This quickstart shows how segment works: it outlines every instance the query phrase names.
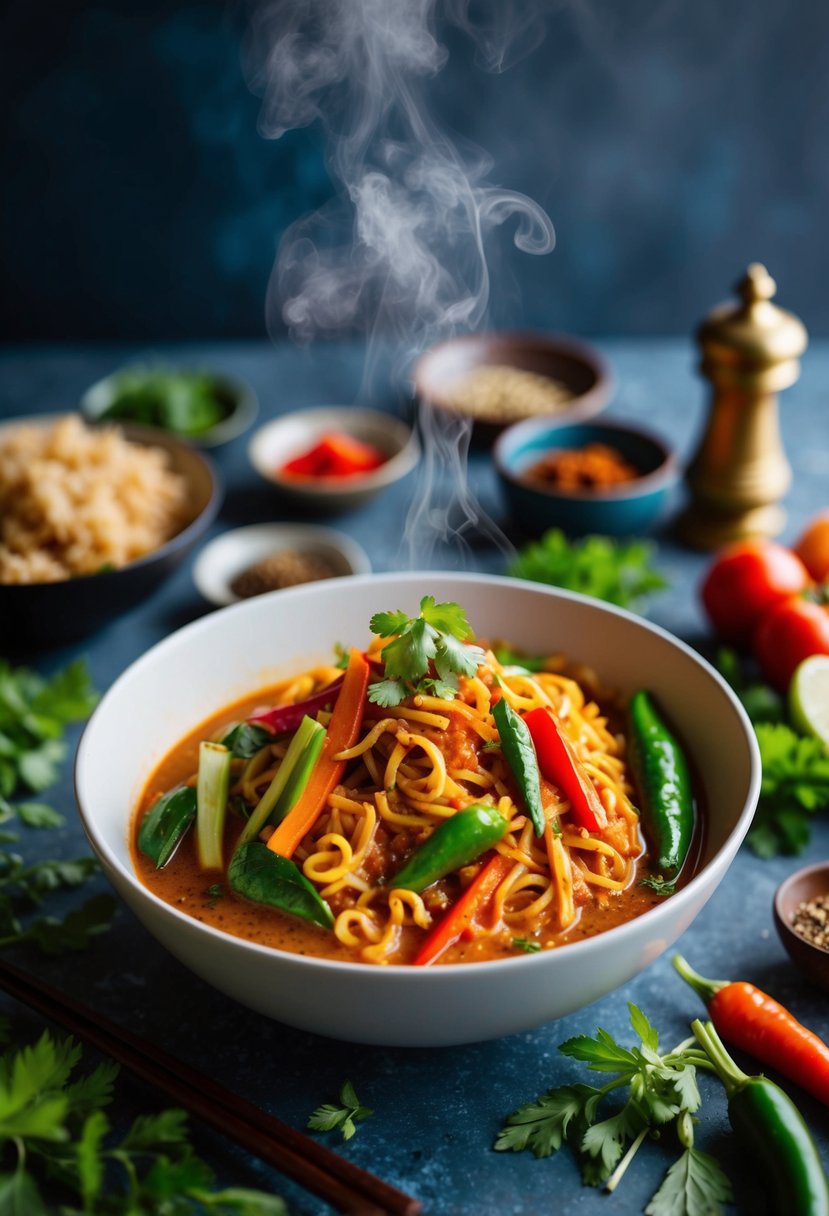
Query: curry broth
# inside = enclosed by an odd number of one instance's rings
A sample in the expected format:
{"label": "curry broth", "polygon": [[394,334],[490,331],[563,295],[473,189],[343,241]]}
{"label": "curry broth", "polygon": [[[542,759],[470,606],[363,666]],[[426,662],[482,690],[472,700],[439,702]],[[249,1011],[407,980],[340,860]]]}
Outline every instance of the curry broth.
{"label": "curry broth", "polygon": [[[166,866],[159,870],[136,846],[141,820],[160,795],[183,783],[195,784],[200,741],[221,737],[233,725],[275,700],[276,688],[267,688],[236,702],[205,720],[168,753],[150,776],[135,813],[130,838],[133,863],[140,880],[163,901],[204,924],[265,946],[298,954],[347,961],[360,961],[356,952],[339,942],[333,933],[271,908],[250,902],[232,893],[223,871],[200,869],[196,854],[195,831],[189,831]],[[596,935],[639,916],[665,900],[663,896],[635,881],[621,893],[607,893],[584,905],[575,923],[565,932],[548,931],[537,940],[544,949]],[[439,962],[476,962],[516,956],[508,934],[463,940],[443,953]],[[410,962],[423,936],[422,930],[405,926],[393,962]],[[228,813],[224,837],[224,857],[228,863],[244,824],[242,817]],[[454,716],[446,738],[453,751],[463,747]],[[636,867],[636,880],[649,874],[647,846]],[[700,815],[698,815],[694,855],[698,857],[701,845]],[[689,860],[682,875],[683,883],[696,867]]]}

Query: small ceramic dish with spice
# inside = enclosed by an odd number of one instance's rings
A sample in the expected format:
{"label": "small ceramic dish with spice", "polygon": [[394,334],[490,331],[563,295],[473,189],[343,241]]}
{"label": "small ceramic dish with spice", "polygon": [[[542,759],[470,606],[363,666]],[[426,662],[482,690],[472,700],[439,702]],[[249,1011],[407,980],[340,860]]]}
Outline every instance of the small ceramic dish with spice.
{"label": "small ceramic dish with spice", "polygon": [[439,412],[472,420],[476,442],[491,442],[503,428],[526,418],[555,416],[572,421],[589,418],[605,408],[613,390],[613,378],[608,365],[598,349],[568,336],[542,333],[498,332],[457,336],[428,349],[415,364],[412,376],[416,396]]}
{"label": "small ceramic dish with spice", "polygon": [[340,512],[360,506],[408,473],[419,460],[419,444],[413,430],[403,419],[386,412],[354,406],[328,406],[295,411],[281,416],[259,428],[251,438],[248,450],[252,466],[286,499],[316,512]]}
{"label": "small ceramic dish with spice", "polygon": [[829,860],[799,869],[782,883],[776,891],[773,908],[775,924],[782,943],[795,965],[817,986],[829,991]]}
{"label": "small ceramic dish with spice", "polygon": [[494,459],[501,485],[515,521],[531,536],[556,526],[573,535],[587,534],[634,535],[649,530],[657,521],[679,476],[678,463],[669,445],[656,435],[639,427],[613,421],[572,423],[537,417],[517,424],[503,431],[495,444]]}
{"label": "small ceramic dish with spice", "polygon": [[315,581],[371,572],[368,554],[353,540],[337,530],[313,525],[281,523],[264,523],[232,530],[221,535],[204,547],[194,564],[193,581],[206,600],[220,607],[264,593]]}

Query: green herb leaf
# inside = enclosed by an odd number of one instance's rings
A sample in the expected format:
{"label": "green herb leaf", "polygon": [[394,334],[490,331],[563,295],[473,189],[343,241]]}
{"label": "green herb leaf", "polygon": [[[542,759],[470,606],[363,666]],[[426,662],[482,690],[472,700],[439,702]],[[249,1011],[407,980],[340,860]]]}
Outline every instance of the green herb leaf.
{"label": "green herb leaf", "polygon": [[237,725],[220,740],[223,746],[227,747],[236,758],[248,759],[274,741],[274,735],[270,730],[255,723],[244,722]]}
{"label": "green herb leaf", "polygon": [[829,753],[820,739],[800,735],[783,723],[758,722],[755,726],[762,762],[762,777],[760,798],[753,825],[747,836],[748,843],[759,856],[770,857],[779,853],[798,854],[804,849],[809,839],[811,813],[829,808]]}
{"label": "green herb leaf", "polygon": [[341,1088],[339,1095],[339,1105],[323,1104],[312,1113],[307,1123],[308,1129],[327,1132],[339,1130],[344,1141],[350,1139],[356,1132],[356,1120],[362,1120],[374,1112],[360,1103],[351,1081],[346,1080]]}
{"label": "green herb leaf", "polygon": [[[17,1159],[14,1171],[0,1175],[0,1216],[43,1216],[58,1211],[73,1216],[94,1212],[104,1216],[202,1216],[209,1211],[221,1216],[288,1216],[281,1200],[268,1193],[241,1188],[214,1189],[213,1171],[193,1153],[184,1112],[173,1109],[139,1117],[121,1139],[114,1139],[103,1108],[110,1102],[117,1066],[107,1061],[88,1074],[76,1073],[82,1050],[72,1039],[56,1040],[46,1033],[33,1045],[7,1050],[0,1059],[0,1149],[6,1162]],[[351,1114],[352,1120],[366,1114],[358,1104]]]}
{"label": "green herb leaf", "polygon": [[660,895],[669,896],[674,894],[676,889],[676,884],[675,880],[667,880],[657,876],[647,876],[639,881],[638,885],[653,890]]}
{"label": "green herb leaf", "polygon": [[696,1149],[686,1149],[682,1155],[669,1169],[661,1185],[645,1209],[646,1216],[719,1216],[723,1211],[723,1205],[733,1202],[732,1188],[726,1175],[713,1157]]}
{"label": "green herb leaf", "polygon": [[473,676],[485,656],[482,648],[468,644],[474,635],[463,608],[452,602],[437,604],[432,596],[424,596],[420,603],[420,616],[410,619],[401,611],[376,613],[371,619],[370,626],[375,635],[391,639],[379,653],[384,666],[384,679],[370,684],[368,692],[369,700],[384,707],[392,707],[418,692],[431,692],[451,700],[457,693],[459,675]]}
{"label": "green herb leaf", "polygon": [[542,947],[539,943],[529,939],[521,938],[513,938],[511,943],[513,947],[527,953],[535,953],[540,952]]}
{"label": "green herb leaf", "polygon": [[624,1072],[638,1069],[639,1061],[633,1052],[620,1046],[607,1032],[599,1027],[594,1038],[585,1035],[573,1037],[560,1045],[559,1050],[565,1055],[586,1063],[591,1070],[596,1071]]}
{"label": "green herb leaf", "polygon": [[[693,1135],[692,1115],[701,1103],[695,1075],[699,1052],[687,1043],[667,1054],[659,1055],[659,1034],[642,1010],[632,1004],[628,1006],[631,1025],[639,1040],[639,1046],[628,1048],[617,1043],[606,1031],[599,1029],[594,1036],[576,1035],[559,1046],[561,1053],[585,1063],[589,1068],[614,1075],[601,1089],[576,1083],[550,1090],[512,1114],[496,1140],[495,1149],[518,1151],[528,1149],[538,1156],[549,1156],[567,1142],[575,1155],[585,1184],[615,1189],[648,1132],[658,1139],[664,1126],[674,1120],[680,1144],[691,1146]],[[686,1194],[684,1176],[690,1200],[700,1198],[701,1207],[655,1208],[658,1216],[701,1216],[707,1202],[718,1202],[718,1184],[709,1182],[717,1174],[705,1168],[710,1159],[703,1155],[671,1172],[652,1202],[669,1203],[676,1194]],[[601,1110],[603,1103],[618,1093],[624,1097],[622,1104],[606,1113]]]}
{"label": "green herb leaf", "polygon": [[591,1086],[576,1084],[550,1089],[534,1101],[520,1107],[510,1115],[498,1135],[494,1147],[498,1151],[521,1151],[528,1149],[537,1157],[548,1157],[559,1150],[574,1122],[584,1119],[591,1122],[601,1096],[601,1091]]}
{"label": "green herb leaf", "polygon": [[655,550],[653,545],[643,541],[626,541],[595,535],[571,542],[560,529],[550,529],[538,540],[524,546],[507,569],[507,574],[513,577],[561,587],[626,607],[632,607],[651,593],[667,586],[667,580],[651,564]]}

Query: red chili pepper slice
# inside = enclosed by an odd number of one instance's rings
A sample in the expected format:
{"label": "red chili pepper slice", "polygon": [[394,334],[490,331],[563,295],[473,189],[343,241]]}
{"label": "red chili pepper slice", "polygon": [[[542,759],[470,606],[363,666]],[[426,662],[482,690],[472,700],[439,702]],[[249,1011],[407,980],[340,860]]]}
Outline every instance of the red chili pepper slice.
{"label": "red chili pepper slice", "polygon": [[535,747],[540,770],[546,779],[557,786],[570,805],[573,821],[576,825],[592,832],[598,831],[607,824],[607,815],[596,790],[579,759],[571,742],[551,712],[546,707],[539,707],[528,712],[524,717]]}

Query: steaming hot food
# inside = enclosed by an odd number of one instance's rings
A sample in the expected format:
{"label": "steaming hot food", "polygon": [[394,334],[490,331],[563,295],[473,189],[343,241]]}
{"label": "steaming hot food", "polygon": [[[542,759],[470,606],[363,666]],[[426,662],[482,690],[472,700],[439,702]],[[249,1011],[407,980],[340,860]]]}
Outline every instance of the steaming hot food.
{"label": "steaming hot food", "polygon": [[[599,694],[594,675],[556,660],[522,662],[501,648],[477,646],[462,608],[426,596],[416,619],[399,612],[378,612],[370,622],[374,638],[366,653],[353,648],[341,664],[316,667],[219,712],[173,749],[151,777],[134,818],[134,862],[142,881],[164,900],[203,922],[278,949],[372,964],[479,961],[556,947],[638,916],[671,891],[689,863],[695,816],[689,783],[678,807],[665,806],[654,754],[647,754],[652,724],[665,729],[646,693],[636,693],[634,779],[619,710]],[[652,801],[644,821],[636,808]]]}

